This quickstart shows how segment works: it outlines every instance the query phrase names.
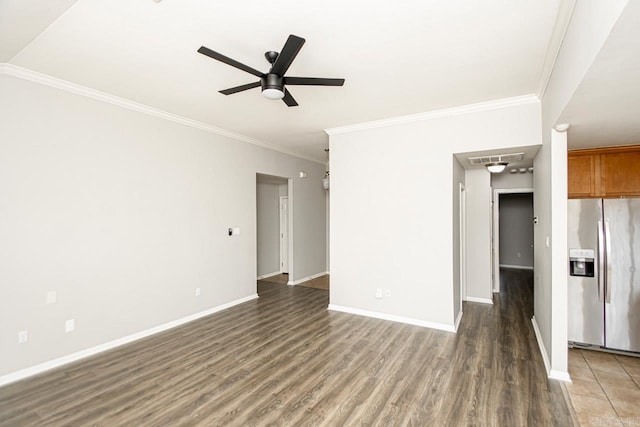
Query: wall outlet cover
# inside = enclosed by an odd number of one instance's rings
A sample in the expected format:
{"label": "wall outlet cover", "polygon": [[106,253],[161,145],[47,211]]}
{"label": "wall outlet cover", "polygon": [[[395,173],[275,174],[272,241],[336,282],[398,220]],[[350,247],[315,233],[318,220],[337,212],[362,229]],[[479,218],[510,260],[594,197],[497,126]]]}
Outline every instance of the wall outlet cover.
{"label": "wall outlet cover", "polygon": [[73,331],[75,328],[75,319],[67,319],[65,323],[65,332],[68,332],[66,333]]}
{"label": "wall outlet cover", "polygon": [[18,331],[18,343],[20,344],[28,342],[28,330]]}
{"label": "wall outlet cover", "polygon": [[200,296],[201,292],[201,288],[197,287],[196,289],[195,287],[195,296]]}

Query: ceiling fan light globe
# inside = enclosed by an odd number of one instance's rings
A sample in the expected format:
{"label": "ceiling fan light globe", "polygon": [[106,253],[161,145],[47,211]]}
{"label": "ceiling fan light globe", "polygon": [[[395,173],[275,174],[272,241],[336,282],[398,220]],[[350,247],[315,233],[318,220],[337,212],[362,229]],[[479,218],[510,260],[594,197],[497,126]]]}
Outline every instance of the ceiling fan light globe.
{"label": "ceiling fan light globe", "polygon": [[285,93],[281,90],[272,88],[267,88],[262,91],[262,95],[266,98],[273,100],[278,100],[283,98]]}

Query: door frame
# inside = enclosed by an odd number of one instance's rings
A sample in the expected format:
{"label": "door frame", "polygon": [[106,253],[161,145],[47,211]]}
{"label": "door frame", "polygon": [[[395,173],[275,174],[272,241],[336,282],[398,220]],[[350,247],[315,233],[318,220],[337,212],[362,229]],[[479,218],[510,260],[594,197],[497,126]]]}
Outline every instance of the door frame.
{"label": "door frame", "polygon": [[459,246],[460,254],[459,258],[460,280],[460,313],[463,313],[463,301],[466,301],[467,276],[466,255],[466,189],[464,183],[459,183],[459,240],[460,238]]}
{"label": "door frame", "polygon": [[[280,274],[289,273],[289,238],[289,195],[285,196],[279,196],[279,254]],[[283,225],[283,202],[286,200],[287,208],[286,221]],[[284,241],[286,238],[286,253],[285,253]],[[286,268],[284,267],[286,262]]]}
{"label": "door frame", "polygon": [[[499,250],[499,196],[503,194],[532,194],[533,197],[534,188],[514,188],[512,189],[494,189],[494,196],[492,202],[493,207],[492,242],[492,256],[493,264],[492,273],[493,293],[500,293],[500,283]],[[530,221],[534,221],[532,217]]]}

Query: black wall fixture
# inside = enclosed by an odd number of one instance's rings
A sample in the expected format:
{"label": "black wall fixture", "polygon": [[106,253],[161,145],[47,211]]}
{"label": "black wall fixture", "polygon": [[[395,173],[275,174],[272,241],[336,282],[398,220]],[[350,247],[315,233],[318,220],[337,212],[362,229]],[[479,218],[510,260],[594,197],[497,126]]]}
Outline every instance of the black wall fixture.
{"label": "black wall fixture", "polygon": [[229,95],[258,87],[262,87],[262,95],[270,99],[281,99],[290,107],[299,105],[285,86],[289,85],[324,86],[342,86],[346,80],[337,78],[290,77],[285,76],[285,74],[305,43],[305,39],[294,35],[290,35],[280,53],[273,51],[265,52],[265,58],[272,65],[268,73],[263,73],[253,68],[203,46],[199,47],[198,52],[260,78],[259,81],[219,91],[225,95]]}

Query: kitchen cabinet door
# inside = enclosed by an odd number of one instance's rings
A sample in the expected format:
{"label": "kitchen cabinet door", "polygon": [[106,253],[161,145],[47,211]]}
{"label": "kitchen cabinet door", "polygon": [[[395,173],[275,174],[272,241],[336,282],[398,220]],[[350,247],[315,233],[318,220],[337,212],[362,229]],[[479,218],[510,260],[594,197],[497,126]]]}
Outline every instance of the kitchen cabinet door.
{"label": "kitchen cabinet door", "polygon": [[640,149],[635,149],[622,152],[604,153],[600,154],[600,166],[602,193],[604,197],[629,197],[640,196]]}
{"label": "kitchen cabinet door", "polygon": [[599,157],[599,154],[583,154],[569,153],[568,160],[568,198],[579,198],[600,197]]}

